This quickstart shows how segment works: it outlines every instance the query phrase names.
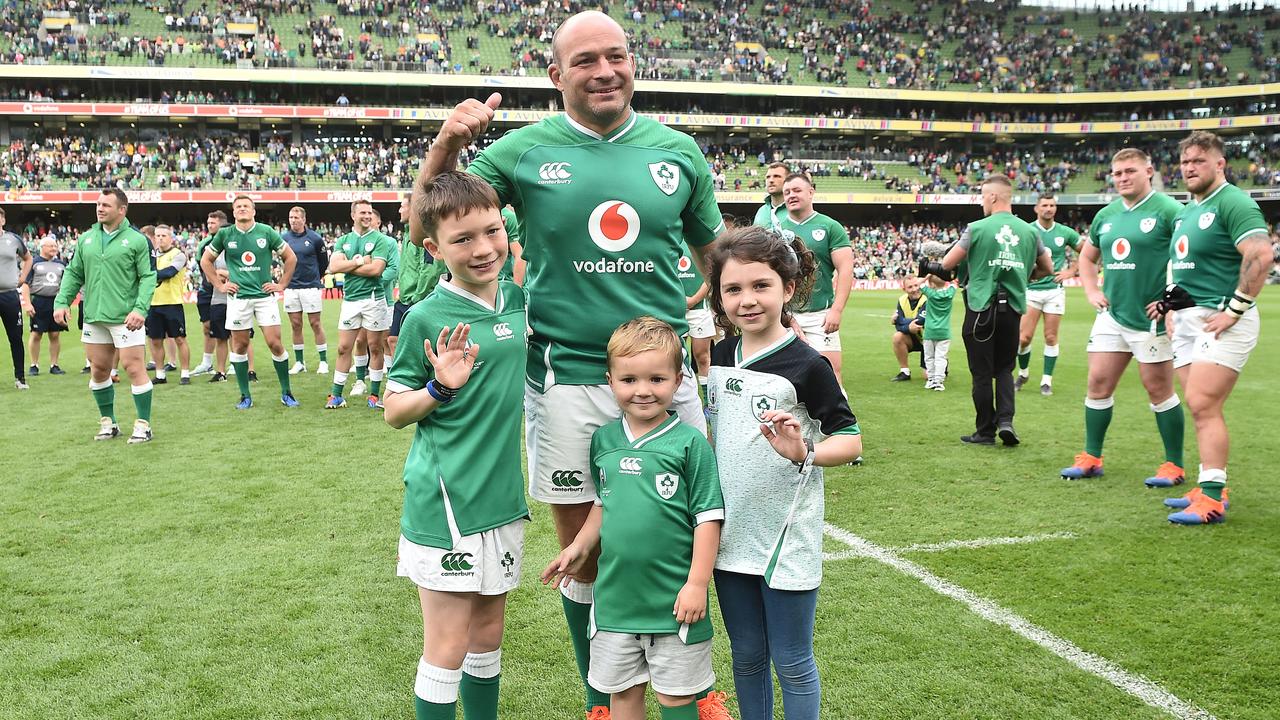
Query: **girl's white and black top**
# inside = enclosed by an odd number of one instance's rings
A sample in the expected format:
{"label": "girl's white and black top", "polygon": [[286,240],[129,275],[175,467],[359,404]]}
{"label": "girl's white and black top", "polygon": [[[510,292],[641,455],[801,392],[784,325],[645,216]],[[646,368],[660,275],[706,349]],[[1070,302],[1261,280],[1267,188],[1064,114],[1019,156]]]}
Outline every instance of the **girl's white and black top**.
{"label": "girl's white and black top", "polygon": [[822,469],[814,467],[804,474],[794,463],[778,454],[760,432],[761,413],[774,409],[789,412],[800,421],[803,435],[816,443],[827,435],[860,435],[860,428],[829,363],[818,352],[788,331],[785,337],[747,358],[741,356],[740,337],[727,338],[713,347],[707,394],[707,406],[724,499],[725,517],[716,569],[762,576],[771,589],[799,591],[814,589],[821,583],[824,499]]}

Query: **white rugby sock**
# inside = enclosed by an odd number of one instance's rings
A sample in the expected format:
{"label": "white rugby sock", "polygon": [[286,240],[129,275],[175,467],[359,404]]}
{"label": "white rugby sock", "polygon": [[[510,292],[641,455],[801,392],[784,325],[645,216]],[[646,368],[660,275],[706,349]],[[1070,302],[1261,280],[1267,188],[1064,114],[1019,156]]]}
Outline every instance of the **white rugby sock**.
{"label": "white rugby sock", "polygon": [[420,658],[416,675],[414,692],[417,697],[427,702],[437,704],[449,704],[457,701],[459,693],[459,687],[463,673],[463,668],[452,669],[442,668],[428,664],[424,658]]}

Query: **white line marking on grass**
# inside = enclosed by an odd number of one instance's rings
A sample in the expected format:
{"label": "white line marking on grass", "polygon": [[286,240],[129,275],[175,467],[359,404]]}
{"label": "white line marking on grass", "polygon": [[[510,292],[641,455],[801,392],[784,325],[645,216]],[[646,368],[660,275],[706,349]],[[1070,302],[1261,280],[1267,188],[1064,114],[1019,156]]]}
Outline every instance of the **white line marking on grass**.
{"label": "white line marking on grass", "polygon": [[[1024,544],[1053,540],[1069,540],[1078,537],[1073,533],[1064,531],[1052,533],[1024,536],[981,538],[969,540],[956,540],[937,543],[919,544],[887,549],[895,553],[918,552],[940,552],[955,549],[975,549],[993,546]],[[854,549],[832,553],[824,553],[823,561],[836,561],[858,557],[865,557],[864,552]]]}
{"label": "white line marking on grass", "polygon": [[899,556],[891,549],[882,547],[827,522],[824,529],[827,535],[847,545],[852,556],[870,558],[917,579],[935,592],[960,602],[980,617],[994,624],[1003,626],[1058,656],[1080,669],[1100,677],[1119,689],[1154,707],[1182,720],[1217,720],[1208,711],[1184,701],[1145,677],[1131,673],[1105,658],[1086,651],[1013,613],[997,604],[933,574],[923,567]]}

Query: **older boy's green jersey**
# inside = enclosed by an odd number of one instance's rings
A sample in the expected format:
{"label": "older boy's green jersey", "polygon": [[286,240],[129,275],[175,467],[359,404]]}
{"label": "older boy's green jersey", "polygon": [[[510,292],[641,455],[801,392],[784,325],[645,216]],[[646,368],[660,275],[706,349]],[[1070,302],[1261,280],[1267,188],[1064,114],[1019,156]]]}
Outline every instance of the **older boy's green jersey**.
{"label": "older boy's green jersey", "polygon": [[[1089,242],[1099,249],[1101,254],[1099,268],[1102,273],[1102,289],[1109,303],[1109,314],[1120,324],[1133,330],[1150,330],[1151,322],[1146,314],[1146,305],[1160,298],[1166,285],[1170,242],[1175,218],[1182,208],[1180,203],[1167,195],[1153,191],[1132,207],[1127,207],[1123,198],[1117,199],[1098,212],[1092,223]],[[1157,332],[1164,332],[1162,320],[1157,327]]]}
{"label": "older boy's green jersey", "polygon": [[672,414],[660,426],[638,438],[632,436],[623,418],[601,427],[592,435],[591,470],[603,511],[599,573],[594,588],[591,635],[597,630],[641,634],[678,634],[688,645],[704,641],[713,636],[709,616],[692,625],[678,623],[672,614],[676,598],[687,580],[692,563],[694,528],[704,522],[724,520],[723,503],[714,453],[704,435]]}
{"label": "older boy's green jersey", "polygon": [[[362,235],[353,231],[343,236],[336,241],[334,253],[343,255],[351,261],[363,256],[370,260],[381,259],[390,265],[395,243],[377,230],[370,230]],[[385,291],[381,277],[365,277],[357,274],[353,271],[348,271],[344,275],[343,298],[349,301],[358,301],[378,296]]]}
{"label": "older boy's green jersey", "polygon": [[921,288],[921,292],[926,299],[925,325],[923,331],[923,340],[945,340],[951,338],[951,315],[957,288],[953,284],[937,289],[926,285]]}
{"label": "older boy's green jersey", "polygon": [[1245,238],[1253,234],[1268,235],[1267,224],[1256,202],[1236,186],[1225,183],[1203,200],[1189,202],[1176,217],[1172,247],[1172,281],[1188,291],[1198,306],[1222,309],[1233,295],[1239,283],[1241,258],[1236,246]]}
{"label": "older boy's green jersey", "polygon": [[435,345],[442,329],[470,323],[470,341],[480,347],[473,373],[454,400],[437,408],[418,423],[404,467],[405,498],[401,522],[402,535],[416,544],[445,549],[452,549],[457,534],[462,537],[498,527],[528,515],[521,469],[521,421],[526,353],[525,297],[522,289],[510,283],[500,283],[495,307],[443,279],[432,294],[412,307],[405,316],[387,383],[388,394],[422,389],[435,375],[423,349],[425,339]]}
{"label": "older boy's green jersey", "polygon": [[[1056,222],[1047,230],[1038,222],[1031,222],[1031,227],[1036,231],[1040,238],[1042,243],[1051,252],[1054,274],[1066,268],[1068,263],[1066,252],[1068,247],[1074,251],[1079,252],[1081,245],[1080,235],[1074,230]],[[1027,290],[1053,290],[1063,286],[1051,275],[1028,283]]]}
{"label": "older boy's green jersey", "polygon": [[216,254],[224,254],[230,281],[239,287],[233,297],[240,299],[266,298],[269,294],[261,287],[273,280],[271,270],[273,253],[280,251],[286,245],[281,236],[272,227],[256,222],[250,229],[243,231],[235,224],[228,225],[217,232],[208,246]]}
{"label": "older boy's green jersey", "polygon": [[522,243],[528,270],[525,284],[529,291],[531,334],[527,381],[540,391],[553,384],[596,385],[605,383],[607,341],[621,323],[647,313],[672,325],[681,335],[687,330],[685,300],[676,271],[682,239],[692,246],[708,245],[723,228],[709,169],[702,153],[691,137],[633,112],[622,125],[603,137],[562,114],[509,132],[484,150],[467,169],[491,183],[503,204],[511,204],[522,223]]}
{"label": "older boy's green jersey", "polygon": [[851,247],[849,237],[843,226],[837,221],[821,213],[815,212],[803,221],[796,222],[787,215],[781,219],[779,227],[785,236],[795,235],[800,237],[813,254],[817,265],[812,292],[807,303],[801,312],[815,312],[829,309],[834,304],[834,294],[833,276],[835,269],[831,254],[838,249]]}

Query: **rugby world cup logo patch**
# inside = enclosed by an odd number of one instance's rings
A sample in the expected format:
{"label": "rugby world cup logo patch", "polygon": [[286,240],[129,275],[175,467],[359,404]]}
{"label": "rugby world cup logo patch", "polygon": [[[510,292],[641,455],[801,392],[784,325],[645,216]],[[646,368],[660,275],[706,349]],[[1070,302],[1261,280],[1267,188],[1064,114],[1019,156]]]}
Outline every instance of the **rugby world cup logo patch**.
{"label": "rugby world cup logo patch", "polygon": [[1111,250],[1112,257],[1117,261],[1126,259],[1129,255],[1131,251],[1131,244],[1126,238],[1118,238],[1112,243]]}
{"label": "rugby world cup logo patch", "polygon": [[1216,218],[1216,214],[1212,212],[1206,212],[1201,214],[1198,221],[1198,225],[1201,230],[1208,229],[1212,224]]}
{"label": "rugby world cup logo patch", "polygon": [[1143,218],[1140,222],[1140,228],[1143,233],[1150,233],[1155,227],[1157,222],[1156,218],[1149,217],[1147,218]]}

